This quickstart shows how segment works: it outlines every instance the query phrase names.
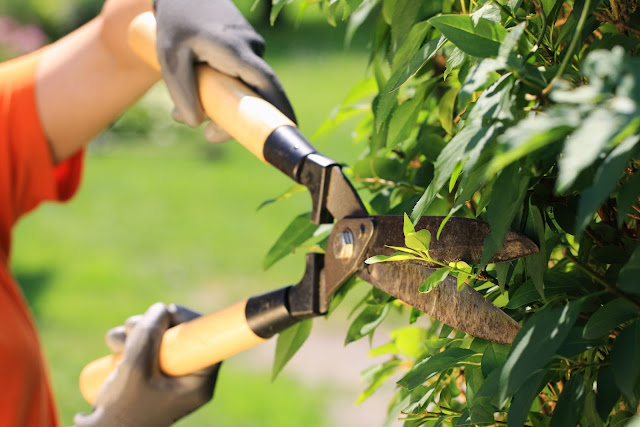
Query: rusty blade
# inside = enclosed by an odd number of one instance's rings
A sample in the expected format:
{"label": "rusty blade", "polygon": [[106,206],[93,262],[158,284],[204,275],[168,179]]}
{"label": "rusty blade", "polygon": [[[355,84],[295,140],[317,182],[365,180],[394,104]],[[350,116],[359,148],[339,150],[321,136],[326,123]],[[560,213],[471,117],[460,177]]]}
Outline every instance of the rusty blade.
{"label": "rusty blade", "polygon": [[[346,218],[337,222],[330,236],[325,257],[325,283],[321,297],[321,307],[325,309],[332,294],[348,277],[354,274],[394,297],[453,327],[474,336],[502,343],[511,343],[520,328],[519,324],[473,289],[467,286],[458,293],[455,278],[449,277],[437,288],[426,294],[418,292],[419,287],[440,265],[418,261],[396,261],[367,265],[364,260],[375,255],[389,255],[396,251],[388,246],[404,246],[403,216],[375,216],[363,218]],[[416,230],[428,229],[432,236],[429,251],[431,257],[444,264],[461,260],[474,264],[481,261],[485,237],[490,233],[489,225],[482,221],[463,218],[450,218],[437,239],[437,233],[444,217],[423,217],[416,226]],[[525,235],[510,231],[506,235],[502,248],[491,258],[490,263],[506,262],[537,253],[539,247]]]}
{"label": "rusty blade", "polygon": [[[337,222],[329,238],[325,259],[326,283],[326,294],[327,298],[351,275],[364,266],[367,258],[378,255],[390,255],[397,251],[389,246],[401,247],[405,245],[403,229],[404,218],[400,216],[374,216],[363,218],[346,218]],[[445,264],[455,261],[465,261],[471,264],[477,264],[482,258],[484,241],[490,231],[488,223],[472,219],[453,217],[449,219],[438,238],[437,233],[444,217],[423,217],[416,226],[416,230],[428,229],[432,236],[429,252],[433,259]],[[510,230],[505,237],[502,249],[496,252],[489,263],[506,262],[538,253],[538,246],[528,237]],[[353,255],[346,258],[341,255],[342,243],[341,236],[352,236]],[[426,267],[439,268],[438,264],[424,263]]]}
{"label": "rusty blade", "polygon": [[[440,216],[427,216],[421,218],[415,227],[416,231],[423,229],[429,230],[432,236],[429,253],[432,258],[445,264],[455,261],[464,261],[475,264],[479,263],[482,257],[484,241],[490,232],[488,223],[478,220],[466,218],[453,217],[449,219],[436,240],[438,230],[444,218]],[[387,246],[404,246],[403,217],[389,216],[375,216],[375,223],[376,232],[369,244],[367,257],[377,255],[389,255],[396,251]],[[503,247],[493,255],[489,262],[494,263],[507,262],[534,254],[538,252],[538,247],[528,236],[509,230],[503,242]]]}
{"label": "rusty blade", "polygon": [[428,315],[446,324],[473,336],[504,344],[511,344],[514,338],[520,329],[520,325],[500,309],[493,304],[476,291],[466,285],[462,291],[457,290],[456,279],[448,276],[439,286],[428,293],[421,293],[417,290],[427,277],[436,270],[410,261],[403,261],[368,265],[356,273],[359,277],[392,296],[418,309]]}

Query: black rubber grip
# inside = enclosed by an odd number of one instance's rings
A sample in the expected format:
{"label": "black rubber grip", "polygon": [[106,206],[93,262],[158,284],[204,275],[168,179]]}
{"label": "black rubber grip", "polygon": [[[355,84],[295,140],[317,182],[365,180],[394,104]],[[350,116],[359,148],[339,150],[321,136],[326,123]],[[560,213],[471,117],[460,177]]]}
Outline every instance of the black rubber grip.
{"label": "black rubber grip", "polygon": [[287,305],[287,295],[290,287],[286,287],[277,290],[250,298],[247,302],[245,310],[245,316],[249,327],[257,336],[267,339],[298,322],[290,314]]}
{"label": "black rubber grip", "polygon": [[263,147],[263,156],[266,161],[299,183],[299,169],[305,158],[310,154],[318,152],[315,148],[295,127],[287,126],[281,126],[274,130],[267,139]]}

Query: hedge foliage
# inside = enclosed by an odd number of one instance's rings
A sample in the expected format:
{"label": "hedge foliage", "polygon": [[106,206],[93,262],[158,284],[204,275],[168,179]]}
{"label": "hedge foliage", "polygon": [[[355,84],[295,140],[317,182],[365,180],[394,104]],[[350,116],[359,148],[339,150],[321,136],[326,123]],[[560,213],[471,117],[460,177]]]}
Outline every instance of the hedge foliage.
{"label": "hedge foliage", "polygon": [[[387,358],[364,373],[369,382],[359,399],[365,399],[387,380],[397,381],[397,393],[389,405],[389,420],[405,419],[405,425],[616,426],[636,421],[640,402],[640,131],[640,6],[637,0],[460,0],[302,0],[299,7],[322,7],[330,24],[348,21],[347,39],[356,31],[371,31],[369,77],[360,82],[318,132],[321,135],[356,115],[360,119],[353,129],[354,141],[364,147],[360,159],[344,169],[374,214],[409,214],[414,222],[424,215],[466,216],[488,221],[493,233],[485,240],[485,262],[498,247],[508,229],[524,232],[539,244],[539,254],[506,265],[474,264],[466,282],[524,326],[512,345],[506,346],[474,338],[435,321],[426,329],[413,324],[419,314],[374,289],[354,309],[355,315],[346,342],[370,336],[391,310],[405,310],[408,325],[394,331],[388,344],[372,349],[370,354]],[[308,333],[308,325],[284,334],[278,352],[279,369],[295,344],[299,346]],[[287,243],[302,245],[314,230],[308,230]],[[290,0],[273,0],[274,16]],[[352,288],[347,284],[339,296]]]}

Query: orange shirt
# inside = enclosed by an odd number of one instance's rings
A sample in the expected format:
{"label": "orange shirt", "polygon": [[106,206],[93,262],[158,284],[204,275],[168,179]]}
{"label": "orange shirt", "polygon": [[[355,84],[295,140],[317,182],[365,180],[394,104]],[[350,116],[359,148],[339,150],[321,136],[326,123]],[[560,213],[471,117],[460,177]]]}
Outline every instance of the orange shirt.
{"label": "orange shirt", "polygon": [[45,427],[58,425],[52,394],[35,327],[21,292],[9,272],[9,258],[12,228],[19,218],[45,200],[65,201],[72,196],[79,183],[82,165],[82,152],[78,153],[63,163],[54,166],[48,144],[38,117],[35,95],[35,69],[40,53],[35,53],[25,57],[0,64],[0,387],[0,425]]}

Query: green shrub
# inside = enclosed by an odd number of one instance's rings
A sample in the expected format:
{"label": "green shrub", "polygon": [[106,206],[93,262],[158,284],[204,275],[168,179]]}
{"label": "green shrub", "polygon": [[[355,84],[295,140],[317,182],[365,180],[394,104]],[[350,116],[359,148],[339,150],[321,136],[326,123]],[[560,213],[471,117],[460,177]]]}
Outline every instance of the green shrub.
{"label": "green shrub", "polygon": [[[511,347],[476,339],[434,321],[428,329],[410,325],[418,314],[405,308],[408,325],[392,333],[390,344],[371,351],[375,355],[387,355],[387,360],[367,371],[369,385],[360,398],[364,399],[388,378],[397,379],[397,392],[390,406],[390,419],[401,417],[407,426],[468,425],[622,425],[637,413],[640,400],[640,84],[640,7],[637,1],[613,0],[453,1],[377,0],[306,0],[300,6],[317,3],[331,23],[347,19],[351,35],[365,19],[372,20],[370,78],[358,85],[320,132],[328,131],[348,117],[360,115],[353,136],[363,147],[362,159],[345,169],[374,214],[409,213],[414,221],[427,214],[475,217],[488,221],[493,231],[485,242],[485,261],[498,247],[508,229],[522,231],[539,243],[541,253],[506,265],[473,265],[483,279],[471,279],[468,283],[524,326]],[[373,292],[357,307],[353,325],[368,324],[367,332],[351,329],[346,341],[369,335],[397,302]],[[288,1],[274,0],[273,14]]]}

